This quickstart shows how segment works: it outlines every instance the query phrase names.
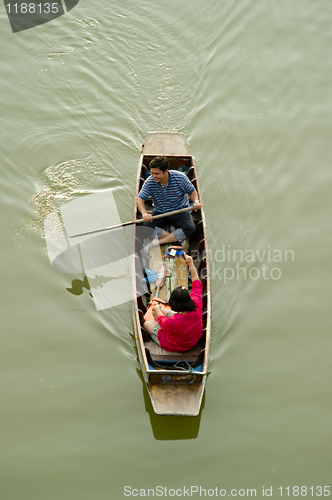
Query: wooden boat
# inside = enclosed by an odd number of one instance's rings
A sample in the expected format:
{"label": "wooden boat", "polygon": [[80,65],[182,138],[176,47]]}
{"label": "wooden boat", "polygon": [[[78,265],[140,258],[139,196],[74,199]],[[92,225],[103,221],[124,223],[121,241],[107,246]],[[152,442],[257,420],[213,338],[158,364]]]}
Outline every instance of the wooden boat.
{"label": "wooden boat", "polygon": [[[133,254],[136,279],[134,279],[135,293],[138,297],[134,300],[133,315],[134,327],[139,359],[144,379],[155,413],[161,415],[195,416],[199,414],[207,376],[210,338],[210,295],[209,260],[204,210],[202,205],[201,210],[191,213],[197,230],[189,239],[189,246],[188,253],[192,255],[197,270],[203,285],[203,333],[201,338],[194,348],[189,351],[181,353],[166,352],[153,341],[143,328],[144,318],[150,299],[155,295],[152,287],[149,293],[139,293],[142,287],[141,272],[143,264],[141,260],[141,242],[135,233],[133,241],[134,249]],[[197,190],[200,202],[202,200],[194,156],[191,155],[185,136],[181,133],[155,132],[148,134],[143,145],[139,162],[136,186],[135,201],[142,184],[149,175],[148,166],[151,160],[157,156],[166,156],[170,162],[170,169],[176,169],[185,173]],[[188,269],[182,258],[177,258],[171,261],[165,281],[165,285],[161,289],[158,297],[168,300],[171,290],[182,285],[190,288]],[[150,250],[150,269],[157,269],[159,264],[157,253],[159,248]],[[134,218],[142,218],[135,204],[134,213]],[[148,199],[145,206],[149,212],[152,208],[151,203]],[[165,254],[167,249],[165,244],[160,251]]]}

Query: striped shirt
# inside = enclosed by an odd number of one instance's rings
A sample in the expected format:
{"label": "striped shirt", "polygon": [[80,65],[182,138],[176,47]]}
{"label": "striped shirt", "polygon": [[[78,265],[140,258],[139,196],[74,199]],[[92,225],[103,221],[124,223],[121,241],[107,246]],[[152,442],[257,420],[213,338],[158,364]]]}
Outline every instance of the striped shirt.
{"label": "striped shirt", "polygon": [[169,181],[167,186],[163,186],[160,182],[155,182],[152,176],[149,176],[144,183],[141,190],[138,195],[140,199],[147,200],[151,196],[154,208],[157,212],[166,213],[171,211],[189,207],[188,194],[191,194],[195,189],[194,187],[185,174],[174,170],[169,170]]}

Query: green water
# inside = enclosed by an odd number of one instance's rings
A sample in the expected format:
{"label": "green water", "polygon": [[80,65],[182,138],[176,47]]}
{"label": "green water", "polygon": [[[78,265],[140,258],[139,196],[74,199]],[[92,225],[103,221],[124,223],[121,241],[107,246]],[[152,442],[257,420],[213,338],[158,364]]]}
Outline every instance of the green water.
{"label": "green water", "polygon": [[[263,498],[263,488],[272,488],[273,498],[297,496],[293,486],[308,487],[298,496],[319,496],[319,487],[331,486],[331,279],[330,190],[331,174],[331,3],[327,1],[241,1],[174,2],[81,0],[73,10],[52,22],[13,35],[3,5],[0,9],[1,31],[1,328],[2,390],[1,499],[10,500],[101,500],[126,498],[125,491],[158,495],[160,485],[164,496],[190,496],[182,489],[193,487],[192,498],[211,494],[249,496],[246,489],[256,489],[256,498]],[[118,194],[118,209],[122,221],[131,220],[134,188],[140,148],[147,132],[157,130],[185,132],[197,162],[208,225],[212,284],[212,346],[204,406],[198,419],[154,416],[142,382],[134,343],[130,302],[98,313],[86,287],[80,296],[68,292],[74,280],[83,280],[84,274],[60,274],[51,269],[44,237],[44,222],[48,214],[74,199],[112,187]]]}

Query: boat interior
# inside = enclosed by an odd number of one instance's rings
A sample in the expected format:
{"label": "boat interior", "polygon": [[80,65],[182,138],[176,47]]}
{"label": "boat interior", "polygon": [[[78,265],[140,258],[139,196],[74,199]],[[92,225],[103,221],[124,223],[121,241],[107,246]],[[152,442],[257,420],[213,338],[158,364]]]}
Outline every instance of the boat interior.
{"label": "boat interior", "polygon": [[[145,314],[150,301],[155,295],[156,288],[153,282],[148,285],[148,293],[140,293],[137,299],[137,306],[147,361],[150,370],[188,370],[198,372],[203,370],[206,339],[208,307],[208,297],[206,269],[206,243],[201,211],[192,212],[192,217],[196,227],[196,232],[181,245],[192,257],[203,286],[203,333],[201,339],[191,350],[184,352],[166,352],[152,340],[143,327]],[[141,262],[140,254],[142,244],[136,236],[135,241],[135,255],[137,260],[136,265],[142,268],[148,264],[149,268],[157,272],[161,264],[167,262],[167,270],[164,283],[159,292],[158,298],[168,303],[171,291],[178,286],[184,286],[190,290],[191,286],[190,277],[187,266],[181,258],[169,259],[163,259],[162,255],[166,254],[168,246],[175,244],[164,245],[151,249],[148,263]],[[191,155],[181,157],[168,157],[170,164],[170,169],[176,169],[186,174],[200,195],[200,190],[196,173],[195,161]],[[149,174],[148,166],[154,156],[143,156],[140,178],[140,188]],[[136,271],[136,291],[142,289],[141,279]],[[147,212],[152,211],[152,202],[147,199],[146,206]],[[141,217],[138,211],[136,216]],[[172,227],[167,228],[172,232]]]}

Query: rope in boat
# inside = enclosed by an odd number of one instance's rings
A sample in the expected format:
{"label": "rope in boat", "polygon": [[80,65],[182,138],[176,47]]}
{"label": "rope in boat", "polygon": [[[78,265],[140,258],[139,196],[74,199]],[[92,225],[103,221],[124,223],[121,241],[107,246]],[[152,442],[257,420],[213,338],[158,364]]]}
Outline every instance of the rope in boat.
{"label": "rope in boat", "polygon": [[[168,367],[163,366],[156,361],[154,360],[155,365],[164,370],[171,369],[175,368],[174,369],[186,371],[187,371],[195,376],[194,377],[193,380],[192,380],[187,383],[191,384],[195,381],[196,377],[196,373],[194,369],[190,364],[189,362],[185,360],[181,360],[177,362],[171,367],[168,368]],[[186,364],[187,368],[181,366],[177,366],[181,363]]]}
{"label": "rope in boat", "polygon": [[[188,382],[190,384],[191,384],[195,381],[196,375],[194,368],[190,365],[188,361],[184,360],[181,360],[174,364],[174,367],[178,367],[177,368],[188,372],[193,374],[194,376],[193,380]],[[176,366],[180,363],[183,363],[187,365],[187,368],[185,368],[181,366]]]}

